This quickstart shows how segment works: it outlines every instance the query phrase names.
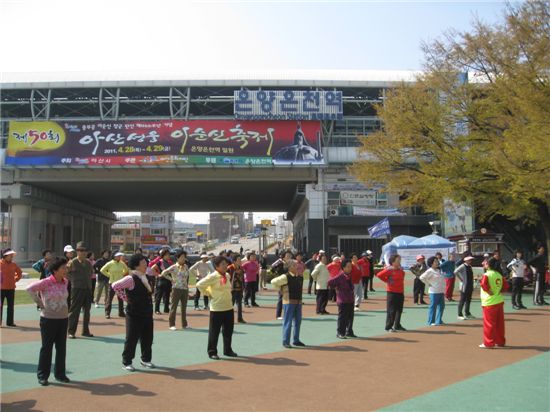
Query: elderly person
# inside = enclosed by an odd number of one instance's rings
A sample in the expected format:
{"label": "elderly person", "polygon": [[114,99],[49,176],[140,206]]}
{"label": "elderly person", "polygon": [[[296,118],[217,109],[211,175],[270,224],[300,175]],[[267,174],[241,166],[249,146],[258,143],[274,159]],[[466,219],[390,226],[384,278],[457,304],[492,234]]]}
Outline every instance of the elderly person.
{"label": "elderly person", "polygon": [[[212,271],[209,264],[209,256],[204,253],[200,255],[200,260],[193,265],[189,268],[190,275],[195,275],[196,281],[197,282],[204,278]],[[199,307],[199,303],[201,292],[197,288],[194,298],[194,310],[203,310]],[[207,309],[208,303],[208,297],[204,295],[203,299],[204,303],[204,309]]]}
{"label": "elderly person", "polygon": [[454,272],[456,268],[455,258],[455,254],[451,253],[449,256],[449,260],[443,260],[442,255],[439,251],[436,255],[440,263],[440,268],[441,272],[445,278],[446,285],[445,294],[446,299],[450,302],[454,301],[453,297],[455,281],[455,276]]}
{"label": "elderly person", "polygon": [[328,257],[324,254],[320,255],[320,260],[311,273],[311,278],[315,281],[316,285],[316,313],[322,315],[331,314],[325,310],[328,303],[328,281],[330,276],[329,272],[327,268]]}
{"label": "elderly person", "polygon": [[512,301],[513,309],[518,310],[523,309],[527,309],[522,302],[522,296],[524,284],[524,277],[527,266],[523,258],[523,253],[521,250],[517,250],[514,259],[507,265],[507,269],[511,272],[512,276]]}
{"label": "elderly person", "polygon": [[215,270],[197,283],[198,290],[206,296],[210,296],[210,316],[207,353],[211,360],[219,360],[217,347],[220,331],[221,330],[223,334],[223,339],[224,355],[230,357],[235,357],[239,356],[232,350],[232,338],[234,326],[234,315],[231,290],[231,281],[230,277],[227,273],[228,262],[226,258],[222,256],[215,256],[212,262],[215,268]]}
{"label": "elderly person", "polygon": [[356,336],[353,332],[354,308],[355,297],[354,294],[354,287],[352,279],[352,261],[348,259],[341,260],[341,270],[339,274],[328,281],[328,287],[336,289],[338,309],[337,338],[341,339],[350,338],[355,338]]}
{"label": "elderly person", "polygon": [[271,283],[275,288],[281,291],[283,303],[283,346],[286,348],[291,348],[290,341],[292,329],[292,325],[294,325],[293,342],[294,346],[304,347],[306,345],[300,341],[300,331],[302,316],[302,299],[303,277],[297,273],[298,266],[296,260],[290,260],[286,265],[287,269],[287,273],[273,279]]}
{"label": "elderly person", "polygon": [[188,323],[186,317],[186,311],[189,292],[189,271],[186,262],[187,255],[185,251],[180,250],[175,255],[177,262],[173,265],[162,271],[161,275],[172,282],[172,288],[170,300],[171,303],[169,315],[169,329],[173,331],[177,330],[175,323],[178,304],[181,304],[181,325],[182,329],[188,328]]}
{"label": "elderly person", "polygon": [[135,352],[138,340],[140,342],[141,350],[141,360],[140,364],[146,368],[155,368],[155,364],[151,363],[152,357],[153,329],[153,296],[155,277],[146,275],[147,269],[147,261],[144,255],[139,254],[135,254],[130,257],[128,264],[130,271],[130,275],[126,276],[112,284],[112,288],[121,298],[127,302],[126,311],[126,336],[122,358],[123,369],[130,372],[136,371],[132,364],[135,356]]}
{"label": "elderly person", "polygon": [[1,290],[0,313],[0,326],[2,322],[3,314],[4,300],[7,300],[7,326],[14,327],[16,326],[14,322],[14,312],[15,284],[22,278],[22,272],[18,265],[12,260],[16,254],[16,252],[9,248],[2,250],[2,258],[0,261],[0,274]]}
{"label": "elderly person", "polygon": [[244,272],[241,266],[242,261],[240,255],[233,255],[233,260],[232,264],[228,266],[228,272],[231,278],[231,284],[232,302],[233,306],[237,305],[237,319],[238,323],[247,323],[243,318],[242,311],[242,306],[244,283]]}
{"label": "elderly person", "polygon": [[500,269],[500,262],[492,256],[487,263],[487,271],[482,275],[480,295],[483,314],[483,343],[478,346],[481,348],[492,348],[496,345],[501,347],[505,346],[504,302],[502,294],[507,288],[507,284],[505,280],[498,270]]}
{"label": "elderly person", "polygon": [[[110,319],[113,298],[116,294],[111,285],[121,279],[128,274],[129,271],[127,265],[122,261],[123,253],[121,252],[116,252],[113,257],[113,259],[105,264],[100,270],[103,275],[109,279],[109,294],[105,304],[105,315],[106,319]],[[118,313],[119,317],[125,317],[124,310],[124,301],[119,297],[117,297],[118,301]]]}
{"label": "elderly person", "polygon": [[50,276],[29,285],[26,290],[41,310],[40,329],[42,341],[37,372],[38,381],[40,385],[47,386],[51,370],[53,346],[55,345],[56,355],[54,376],[57,381],[65,383],[71,382],[66,375],[66,347],[68,320],[67,292],[67,260],[63,258],[52,258],[49,264],[49,269]]}
{"label": "elderly person", "polygon": [[75,337],[81,311],[84,309],[83,330],[82,336],[87,337],[93,337],[89,329],[91,302],[92,304],[92,284],[91,277],[93,273],[93,266],[87,258],[87,248],[83,242],[78,242],[76,249],[77,257],[68,262],[67,266],[68,272],[68,278],[70,279],[72,287],[71,292],[71,300],[69,312],[68,329],[69,338],[74,339]]}
{"label": "elderly person", "polygon": [[454,272],[457,277],[461,282],[460,293],[460,300],[458,306],[458,320],[472,319],[476,318],[470,313],[470,307],[474,285],[474,280],[473,269],[471,264],[474,259],[474,256],[466,256],[463,260],[463,262]]}
{"label": "elderly person", "polygon": [[160,310],[161,300],[162,300],[164,306],[163,311],[165,313],[170,313],[170,297],[172,288],[172,284],[169,279],[166,278],[161,275],[162,272],[173,265],[173,263],[170,257],[170,252],[169,248],[163,248],[159,253],[160,259],[158,259],[153,263],[149,263],[149,268],[156,274],[155,297],[155,314],[161,314]]}
{"label": "elderly person", "polygon": [[444,324],[442,318],[445,306],[445,301],[444,297],[446,285],[445,279],[442,274],[439,268],[439,261],[434,255],[428,259],[427,264],[428,268],[418,279],[429,286],[430,303],[428,313],[428,325],[435,326]]}
{"label": "elderly person", "polygon": [[[329,278],[331,279],[337,276],[341,271],[341,265],[342,259],[341,257],[337,255],[333,255],[332,260],[332,262],[327,265],[327,269],[328,269],[330,275]],[[337,298],[336,297],[336,293],[334,289],[330,288],[329,291],[329,300],[336,302]]]}
{"label": "elderly person", "polygon": [[403,311],[404,297],[404,281],[405,273],[401,266],[401,257],[397,253],[389,257],[389,266],[377,274],[377,277],[381,280],[386,283],[387,297],[387,313],[385,330],[388,332],[407,331],[401,324],[401,316]]}
{"label": "elderly person", "polygon": [[[286,266],[293,256],[290,251],[285,251],[287,252],[282,252],[279,259],[275,261],[272,265],[272,272],[279,276],[285,273]],[[276,316],[277,320],[283,320],[282,313],[283,309],[282,294],[279,289],[278,299],[276,307]]]}
{"label": "elderly person", "polygon": [[425,262],[425,255],[417,255],[416,260],[416,264],[410,267],[410,271],[412,272],[415,277],[413,285],[413,293],[414,303],[417,305],[423,305],[427,304],[424,300],[425,288],[425,284],[420,280],[420,276],[428,269],[428,267]]}
{"label": "elderly person", "polygon": [[244,270],[245,290],[244,303],[246,307],[260,307],[256,302],[256,293],[258,285],[258,279],[260,268],[257,258],[256,253],[250,253],[246,262],[242,263],[242,269]]}

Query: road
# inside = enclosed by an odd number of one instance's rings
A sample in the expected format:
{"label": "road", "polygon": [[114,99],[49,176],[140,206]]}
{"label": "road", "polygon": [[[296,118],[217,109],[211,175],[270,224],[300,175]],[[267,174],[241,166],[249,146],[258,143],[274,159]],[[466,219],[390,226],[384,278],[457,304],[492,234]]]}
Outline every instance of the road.
{"label": "road", "polygon": [[[216,248],[212,250],[212,253],[218,254],[220,251],[225,250],[239,251],[242,245],[244,251],[248,250],[252,250],[259,251],[259,238],[255,238],[249,239],[245,238],[241,238],[240,242],[237,244],[231,244],[227,242],[222,243],[216,246]],[[273,241],[268,239],[268,243],[271,243]]]}

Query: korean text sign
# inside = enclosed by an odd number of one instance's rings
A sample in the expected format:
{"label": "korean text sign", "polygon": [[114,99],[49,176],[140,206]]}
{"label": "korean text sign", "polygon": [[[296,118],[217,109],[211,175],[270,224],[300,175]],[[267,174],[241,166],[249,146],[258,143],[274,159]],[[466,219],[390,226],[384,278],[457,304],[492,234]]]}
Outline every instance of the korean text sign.
{"label": "korean text sign", "polygon": [[270,121],[193,120],[187,121],[169,120],[165,121],[50,122],[10,122],[5,164],[18,165],[117,165],[178,164],[261,165],[303,163],[322,164],[324,160],[321,149],[321,122]]}
{"label": "korean text sign", "polygon": [[303,91],[288,90],[284,91],[256,90],[244,90],[234,91],[234,113],[236,119],[249,120],[339,120],[343,118],[343,104],[341,91],[313,91],[309,90]]}

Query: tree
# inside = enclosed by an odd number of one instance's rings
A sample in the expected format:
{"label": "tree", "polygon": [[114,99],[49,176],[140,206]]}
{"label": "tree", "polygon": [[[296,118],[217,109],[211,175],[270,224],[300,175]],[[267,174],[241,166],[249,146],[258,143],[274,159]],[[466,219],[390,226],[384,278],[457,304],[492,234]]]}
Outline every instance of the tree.
{"label": "tree", "polygon": [[[400,85],[388,93],[384,103],[376,108],[384,126],[380,131],[362,138],[360,159],[349,168],[362,181],[373,184],[384,184],[387,191],[399,192],[407,205],[422,205],[427,211],[440,212],[444,199],[472,202],[479,217],[486,219],[499,215],[543,225],[549,254],[550,236],[550,2],[532,1],[517,6],[507,5],[502,24],[488,25],[475,18],[471,32],[448,31],[438,40],[422,46],[425,58],[424,70],[413,83]],[[463,72],[467,74],[468,82],[462,79]]]}

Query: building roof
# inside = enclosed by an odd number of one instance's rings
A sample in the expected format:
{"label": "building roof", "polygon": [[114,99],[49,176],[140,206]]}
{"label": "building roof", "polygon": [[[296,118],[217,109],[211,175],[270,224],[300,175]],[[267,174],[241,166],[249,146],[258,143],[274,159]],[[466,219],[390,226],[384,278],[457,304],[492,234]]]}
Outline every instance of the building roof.
{"label": "building roof", "polygon": [[247,86],[332,87],[379,87],[390,86],[401,81],[412,82],[419,73],[414,71],[370,70],[291,70],[241,71],[202,71],[137,71],[133,72],[123,71],[113,71],[95,72],[83,71],[61,72],[27,72],[23,73],[7,72],[2,73],[0,87],[4,89],[24,89],[41,87],[45,88],[78,87],[176,87],[189,86],[216,87],[225,86],[230,87]]}

